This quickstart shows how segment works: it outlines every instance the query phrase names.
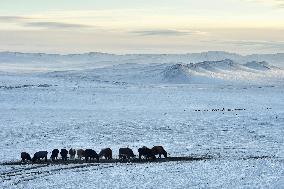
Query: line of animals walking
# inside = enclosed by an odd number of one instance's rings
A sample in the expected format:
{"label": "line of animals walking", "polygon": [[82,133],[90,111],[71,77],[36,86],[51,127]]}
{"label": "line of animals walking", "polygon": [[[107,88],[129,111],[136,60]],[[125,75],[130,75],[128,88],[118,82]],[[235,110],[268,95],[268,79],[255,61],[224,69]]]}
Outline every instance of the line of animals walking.
{"label": "line of animals walking", "polygon": [[[73,148],[69,149],[69,151],[66,149],[60,149],[62,150],[56,149],[52,150],[50,158],[53,161],[57,161],[59,158],[59,153],[63,162],[68,160],[68,158],[71,160],[75,160],[77,154],[77,159],[82,160],[82,157],[86,162],[91,161],[96,159],[97,163],[98,162],[102,159],[110,160],[113,158],[112,154],[112,149],[110,148],[105,148],[101,150],[99,154],[94,150],[92,149],[72,149]],[[138,149],[138,155],[140,161],[143,157],[143,159],[150,160],[156,160],[156,156],[157,154],[160,159],[163,155],[165,159],[166,157],[167,159],[168,154],[166,150],[161,146],[154,146],[153,148],[149,148],[145,146],[142,147]],[[26,152],[22,152],[21,155],[21,161],[23,162],[30,161],[34,163],[39,162],[43,160],[46,162],[48,159],[48,152],[46,151],[39,151],[34,154],[33,158],[31,158],[30,154]],[[119,159],[122,160],[130,160],[136,157],[136,156],[133,151],[133,150],[127,147],[128,148],[120,148],[119,151]],[[69,157],[68,156],[69,153]]]}

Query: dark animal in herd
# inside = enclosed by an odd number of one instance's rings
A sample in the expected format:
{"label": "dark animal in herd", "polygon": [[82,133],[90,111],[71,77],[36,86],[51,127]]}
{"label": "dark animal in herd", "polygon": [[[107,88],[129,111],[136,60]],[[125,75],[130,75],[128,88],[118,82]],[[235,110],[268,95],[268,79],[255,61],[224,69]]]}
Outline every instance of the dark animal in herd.
{"label": "dark animal in herd", "polygon": [[59,150],[58,149],[54,149],[52,152],[51,158],[53,162],[55,159],[58,159]]}
{"label": "dark animal in herd", "polygon": [[138,149],[139,157],[139,159],[140,161],[142,156],[148,160],[150,159],[155,160],[156,158],[153,152],[153,150],[148,148],[144,146],[144,147]]}
{"label": "dark animal in herd", "polygon": [[84,158],[84,150],[82,149],[78,149],[77,152],[78,159],[82,160],[81,159],[83,156]]}
{"label": "dark animal in herd", "polygon": [[128,159],[136,157],[135,156],[132,150],[133,149],[127,148],[120,148],[119,151],[119,159]]}
{"label": "dark animal in herd", "polygon": [[60,154],[62,158],[63,161],[67,161],[68,151],[65,149],[61,149]]}
{"label": "dark animal in herd", "polygon": [[21,158],[24,163],[26,160],[31,161],[32,160],[30,155],[28,153],[24,152],[21,153]]}
{"label": "dark animal in herd", "polygon": [[167,157],[167,153],[162,146],[154,146],[152,149],[153,154],[155,155],[159,155],[159,157],[160,159],[162,154],[166,159]]}
{"label": "dark animal in herd", "polygon": [[33,158],[32,159],[33,162],[37,162],[36,161],[44,158],[46,162],[47,160],[47,156],[48,152],[46,151],[40,151],[35,153]]}
{"label": "dark animal in herd", "polygon": [[69,151],[70,159],[75,159],[76,151],[76,150],[71,148]]}
{"label": "dark animal in herd", "polygon": [[91,160],[92,160],[96,159],[98,163],[99,161],[99,155],[96,153],[97,152],[91,149],[86,149],[84,152],[84,154],[86,162],[90,159]]}
{"label": "dark animal in herd", "polygon": [[104,148],[106,149],[102,149],[99,154],[99,158],[105,157],[104,158],[109,160],[112,159],[112,150],[109,148]]}

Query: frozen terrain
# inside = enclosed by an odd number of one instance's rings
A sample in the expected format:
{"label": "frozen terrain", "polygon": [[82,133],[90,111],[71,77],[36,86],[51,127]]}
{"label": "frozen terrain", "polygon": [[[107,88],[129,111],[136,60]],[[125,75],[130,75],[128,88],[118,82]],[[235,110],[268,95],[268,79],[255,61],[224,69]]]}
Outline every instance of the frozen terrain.
{"label": "frozen terrain", "polygon": [[142,164],[123,164],[41,165],[30,165],[14,166],[0,165],[0,188],[172,188],[284,188],[284,87],[283,54],[269,55],[253,55],[245,56],[220,52],[179,55],[114,55],[98,53],[92,53],[80,55],[58,55],[11,53],[0,53],[0,163],[19,160],[21,151],[32,153],[41,150],[51,150],[55,148],[92,148],[98,151],[102,148],[111,147],[116,158],[119,148],[129,146],[137,155],[137,149],[142,146],[163,145],[171,156],[212,155],[213,159],[204,161],[152,163]]}

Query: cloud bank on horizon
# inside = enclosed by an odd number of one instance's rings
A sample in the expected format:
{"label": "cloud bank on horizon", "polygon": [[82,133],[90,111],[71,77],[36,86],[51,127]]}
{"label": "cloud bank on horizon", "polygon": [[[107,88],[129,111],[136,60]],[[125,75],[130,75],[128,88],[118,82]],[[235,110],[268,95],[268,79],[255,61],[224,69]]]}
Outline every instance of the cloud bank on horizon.
{"label": "cloud bank on horizon", "polygon": [[107,0],[103,1],[93,0],[72,1],[64,0],[51,0],[47,1],[29,0],[24,1],[18,0],[2,0],[0,4],[1,8],[0,13],[0,51],[46,52],[67,53],[77,53],[89,51],[99,51],[119,53],[175,53],[194,52],[214,50],[225,50],[244,54],[257,53],[272,53],[284,51],[284,0],[218,0],[214,1],[208,0],[179,0],[175,1],[167,0],[158,0],[154,1],[146,0],[126,0],[122,2],[117,0]]}
{"label": "cloud bank on horizon", "polygon": [[284,8],[284,0],[247,0],[245,1],[258,2],[263,3],[268,5],[272,5],[276,7],[277,8]]}

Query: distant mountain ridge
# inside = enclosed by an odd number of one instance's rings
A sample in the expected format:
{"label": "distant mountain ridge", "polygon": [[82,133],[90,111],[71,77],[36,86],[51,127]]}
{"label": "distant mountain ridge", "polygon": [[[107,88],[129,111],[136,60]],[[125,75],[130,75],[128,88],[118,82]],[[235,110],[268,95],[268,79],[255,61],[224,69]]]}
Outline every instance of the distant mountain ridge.
{"label": "distant mountain ridge", "polygon": [[32,53],[8,52],[0,52],[0,64],[7,63],[5,64],[14,63],[30,63],[28,64],[45,63],[47,64],[52,63],[56,67],[56,63],[63,63],[67,65],[77,64],[75,68],[82,66],[91,66],[97,63],[108,65],[128,63],[177,63],[181,62],[187,64],[192,63],[196,63],[204,61],[220,61],[225,59],[229,59],[242,64],[254,61],[259,62],[264,61],[276,66],[284,68],[284,53],[268,54],[259,54],[245,55],[245,56],[234,53],[232,53],[221,51],[210,51],[206,52],[197,53],[177,54],[127,54],[121,55],[104,53],[96,52],[92,52],[80,54],[68,54],[64,55],[58,54]]}
{"label": "distant mountain ridge", "polygon": [[[32,53],[8,52],[0,52],[0,71],[7,72],[15,72],[19,71],[22,72],[55,71],[78,70],[101,68],[115,65],[132,63],[135,64],[176,64],[181,63],[183,64],[198,63],[206,61],[217,61],[230,60],[239,64],[247,64],[248,62],[267,62],[271,65],[284,68],[284,53],[270,54],[261,54],[247,55],[245,56],[234,53],[230,53],[222,51],[210,51],[208,52],[180,54],[129,54],[121,55],[104,53],[94,52],[79,54],[68,54],[64,55],[58,54]],[[253,63],[247,65],[252,67]],[[265,69],[262,65],[263,69]]]}

